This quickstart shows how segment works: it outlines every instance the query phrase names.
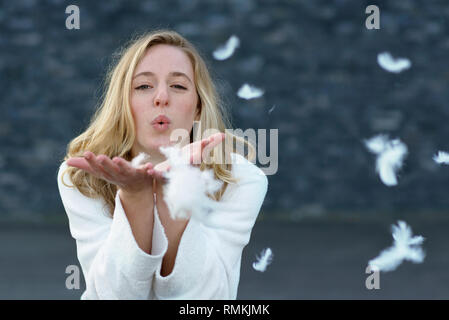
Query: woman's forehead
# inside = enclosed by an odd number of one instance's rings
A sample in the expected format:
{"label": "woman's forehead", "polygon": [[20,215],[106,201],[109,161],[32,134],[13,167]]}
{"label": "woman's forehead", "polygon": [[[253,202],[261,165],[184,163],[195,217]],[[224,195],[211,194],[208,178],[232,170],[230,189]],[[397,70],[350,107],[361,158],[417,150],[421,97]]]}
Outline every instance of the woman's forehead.
{"label": "woman's forehead", "polygon": [[134,77],[140,73],[145,73],[146,76],[180,76],[181,74],[185,74],[190,77],[193,77],[193,68],[190,60],[186,53],[177,47],[166,45],[156,45],[149,48],[137,66],[134,73]]}

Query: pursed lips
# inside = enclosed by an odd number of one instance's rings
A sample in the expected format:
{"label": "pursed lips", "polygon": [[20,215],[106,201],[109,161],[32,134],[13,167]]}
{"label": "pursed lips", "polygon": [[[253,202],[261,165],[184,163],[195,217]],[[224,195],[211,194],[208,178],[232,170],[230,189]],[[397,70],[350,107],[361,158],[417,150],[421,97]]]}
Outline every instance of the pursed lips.
{"label": "pursed lips", "polygon": [[152,124],[163,124],[165,123],[170,124],[170,119],[166,116],[164,115],[160,115],[156,117],[151,123]]}

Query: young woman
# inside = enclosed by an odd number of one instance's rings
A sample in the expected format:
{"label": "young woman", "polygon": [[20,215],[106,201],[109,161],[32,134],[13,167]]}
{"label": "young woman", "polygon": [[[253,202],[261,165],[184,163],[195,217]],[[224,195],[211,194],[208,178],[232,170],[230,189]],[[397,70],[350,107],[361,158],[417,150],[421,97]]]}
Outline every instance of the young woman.
{"label": "young woman", "polygon": [[[122,52],[118,61],[107,77],[107,88],[101,104],[88,127],[83,133],[71,141],[58,173],[58,185],[62,201],[68,217],[71,234],[76,241],[78,258],[86,281],[86,290],[80,299],[236,299],[239,280],[242,250],[249,241],[251,232],[267,191],[268,182],[263,172],[243,155],[228,151],[230,143],[238,141],[247,145],[251,157],[254,153],[254,147],[225,130],[227,123],[220,106],[217,94],[204,61],[192,44],[173,30],[159,30],[144,35],[132,41]],[[168,162],[158,148],[174,144],[169,137],[176,128],[191,133],[179,143],[184,154],[188,154],[193,165],[197,164],[201,170],[212,169],[216,179],[223,181],[223,188],[209,197],[217,201],[238,204],[238,208],[210,212],[220,227],[211,228],[194,219],[180,220],[171,218],[168,207],[164,200],[164,172],[169,170]],[[134,167],[130,161],[141,152],[148,153],[150,162]],[[201,128],[194,137],[193,122],[198,120]],[[213,129],[217,132],[202,139],[197,138]],[[189,193],[189,184],[184,190]]]}

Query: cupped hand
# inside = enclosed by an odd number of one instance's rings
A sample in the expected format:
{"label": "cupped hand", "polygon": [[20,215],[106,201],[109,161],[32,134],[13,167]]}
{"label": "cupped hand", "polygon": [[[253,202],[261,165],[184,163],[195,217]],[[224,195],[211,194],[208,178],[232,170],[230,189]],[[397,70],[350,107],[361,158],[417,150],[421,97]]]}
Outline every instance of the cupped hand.
{"label": "cupped hand", "polygon": [[216,133],[207,138],[205,138],[199,141],[194,142],[182,148],[182,153],[190,155],[190,163],[193,165],[200,165],[204,159],[206,160],[213,148],[223,141],[225,137],[225,133]]}
{"label": "cupped hand", "polygon": [[86,151],[83,157],[72,157],[67,160],[67,165],[81,169],[95,176],[115,185],[119,188],[128,193],[137,193],[145,191],[152,191],[153,179],[161,176],[161,173],[154,170],[152,163],[143,164],[136,168],[132,166],[130,162],[120,157],[115,157],[112,159],[105,155],[96,155],[90,151]]}
{"label": "cupped hand", "polygon": [[[185,146],[181,149],[181,153],[183,157],[188,157],[190,164],[195,166],[199,166],[204,159],[209,155],[211,150],[216,146],[223,141],[225,137],[225,133],[216,133],[209,137],[189,144]],[[167,160],[155,165],[154,169],[158,177],[163,177],[164,173],[170,170],[169,160]]]}

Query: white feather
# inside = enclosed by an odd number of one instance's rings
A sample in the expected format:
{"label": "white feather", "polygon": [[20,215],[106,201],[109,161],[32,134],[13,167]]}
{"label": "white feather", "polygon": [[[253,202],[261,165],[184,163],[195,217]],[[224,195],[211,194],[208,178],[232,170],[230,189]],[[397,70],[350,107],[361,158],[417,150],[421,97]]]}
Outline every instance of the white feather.
{"label": "white feather", "polygon": [[144,152],[140,152],[137,156],[132,159],[131,164],[134,168],[137,168],[143,164],[144,164],[149,161],[150,157],[149,155]]}
{"label": "white feather", "polygon": [[443,151],[439,151],[438,154],[439,155],[434,155],[433,159],[436,163],[443,164],[449,164],[449,153]]}
{"label": "white feather", "polygon": [[376,154],[379,154],[385,150],[387,145],[388,145],[388,136],[386,135],[380,134],[370,139],[365,141],[365,144],[368,149],[372,152]]}
{"label": "white feather", "polygon": [[273,254],[270,248],[265,248],[267,249],[264,249],[259,257],[255,257],[257,258],[257,261],[252,264],[253,268],[257,271],[264,272],[269,264],[271,264],[273,258]]}
{"label": "white feather", "polygon": [[220,47],[213,52],[213,55],[216,60],[224,60],[229,58],[234,52],[236,48],[240,45],[240,41],[238,37],[234,35],[232,35],[228,40],[225,45]]}
{"label": "white feather", "polygon": [[161,147],[160,150],[167,158],[170,164],[170,170],[164,175],[168,180],[164,187],[164,200],[166,201],[170,214],[173,219],[183,219],[194,218],[208,224],[207,220],[210,212],[214,210],[218,207],[218,203],[207,196],[207,194],[212,194],[217,191],[222,187],[222,181],[214,179],[214,174],[212,170],[206,170],[202,171],[198,168],[190,165],[188,157],[184,157],[178,147]]}
{"label": "white feather", "polygon": [[373,268],[377,268],[378,270],[386,272],[395,270],[405,259],[415,263],[420,263],[424,261],[425,254],[421,247],[419,247],[425,239],[421,236],[416,236],[412,237],[412,232],[410,227],[403,221],[398,221],[398,226],[393,225],[392,230],[394,241],[393,246],[382,251],[379,256],[374,259],[370,260],[368,264]]}
{"label": "white feather", "polygon": [[395,73],[399,73],[411,67],[411,63],[409,59],[405,58],[400,58],[394,59],[389,52],[382,52],[384,53],[379,53],[377,57],[377,61],[380,66],[387,71]]}
{"label": "white feather", "polygon": [[239,90],[237,94],[239,97],[247,100],[256,98],[261,97],[264,93],[264,91],[260,89],[245,83]]}
{"label": "white feather", "polygon": [[379,174],[380,178],[385,185],[390,186],[397,185],[398,181],[396,176],[399,169],[402,167],[403,161],[408,152],[407,146],[398,139],[396,139],[389,141],[387,135],[379,135],[365,141],[366,147],[373,153],[377,154],[376,165],[376,170]]}
{"label": "white feather", "polygon": [[268,110],[268,114],[269,114],[275,109],[276,105],[274,105]]}

